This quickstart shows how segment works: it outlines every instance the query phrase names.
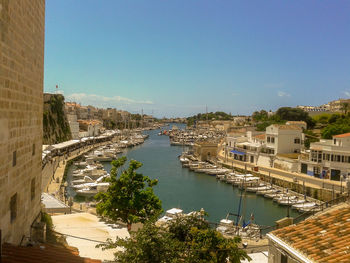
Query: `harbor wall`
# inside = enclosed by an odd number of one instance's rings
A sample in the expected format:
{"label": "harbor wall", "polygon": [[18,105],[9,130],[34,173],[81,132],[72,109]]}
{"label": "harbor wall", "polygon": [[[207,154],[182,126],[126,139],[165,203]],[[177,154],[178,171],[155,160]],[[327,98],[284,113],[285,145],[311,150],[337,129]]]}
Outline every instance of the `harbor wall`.
{"label": "harbor wall", "polygon": [[[247,170],[235,167],[234,170],[243,173],[250,173],[258,177],[263,181],[267,183],[271,183],[271,184],[285,188],[301,194],[305,194],[307,196],[323,201],[329,201],[339,197],[340,193],[332,190],[321,188],[308,186],[304,184],[301,184],[297,181],[291,182],[285,179],[277,178],[264,174],[254,171],[254,169],[247,169]],[[228,165],[223,165],[229,168],[233,168]]]}

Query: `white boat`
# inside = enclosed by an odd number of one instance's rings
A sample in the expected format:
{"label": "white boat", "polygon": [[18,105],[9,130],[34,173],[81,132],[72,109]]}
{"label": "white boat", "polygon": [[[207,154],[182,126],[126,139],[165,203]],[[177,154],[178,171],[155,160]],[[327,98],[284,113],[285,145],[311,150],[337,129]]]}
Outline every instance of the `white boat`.
{"label": "white boat", "polygon": [[300,199],[297,198],[289,200],[287,199],[283,199],[277,202],[281,205],[288,205],[301,204],[306,202],[305,199]]}
{"label": "white boat", "polygon": [[267,190],[271,189],[271,187],[266,185],[267,184],[260,183],[262,184],[257,185],[259,186],[253,187],[247,187],[246,190],[248,192],[255,192],[263,190]]}
{"label": "white boat", "polygon": [[93,196],[100,192],[104,192],[107,191],[108,187],[109,187],[109,183],[93,183],[91,184],[85,184],[85,187],[83,187],[80,189],[76,190],[76,194],[82,196]]}
{"label": "white boat", "polygon": [[226,219],[222,219],[219,224],[220,225],[215,229],[223,234],[234,234],[235,230],[234,222],[232,220]]}
{"label": "white boat", "polygon": [[317,203],[313,202],[307,202],[300,204],[296,204],[292,205],[292,209],[294,209],[304,212],[312,209],[316,207],[317,207]]}
{"label": "white boat", "polygon": [[291,201],[295,199],[297,199],[297,197],[293,195],[286,194],[282,194],[278,196],[277,196],[274,198],[273,199],[274,202],[278,202],[278,203],[284,200],[289,201],[287,200]]}
{"label": "white boat", "polygon": [[184,164],[184,163],[188,163],[189,161],[189,159],[185,157],[180,157],[180,162]]}
{"label": "white boat", "polygon": [[208,169],[206,172],[206,174],[213,175],[224,174],[228,172],[229,170],[225,168],[215,168],[213,169]]}
{"label": "white boat", "polygon": [[95,181],[91,178],[92,177],[86,176],[85,175],[83,179],[79,179],[71,181],[72,184],[74,185],[86,183],[91,183]]}
{"label": "white boat", "polygon": [[272,199],[280,195],[281,195],[281,191],[279,190],[276,191],[278,192],[273,192],[264,194],[264,197]]}
{"label": "white boat", "polygon": [[165,215],[159,219],[158,220],[157,222],[160,223],[165,223],[169,221],[173,220],[181,216],[183,216],[183,210],[177,208],[173,208],[171,209],[166,211]]}
{"label": "white boat", "polygon": [[270,194],[279,192],[277,191],[279,190],[272,188],[264,190],[259,190],[255,193],[258,195],[262,195],[264,196],[266,194]]}

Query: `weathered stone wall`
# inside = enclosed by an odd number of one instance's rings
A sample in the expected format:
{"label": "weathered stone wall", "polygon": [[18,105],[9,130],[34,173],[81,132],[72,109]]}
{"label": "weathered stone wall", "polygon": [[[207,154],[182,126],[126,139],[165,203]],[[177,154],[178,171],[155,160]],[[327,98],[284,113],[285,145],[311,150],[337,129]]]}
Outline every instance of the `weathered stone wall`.
{"label": "weathered stone wall", "polygon": [[45,16],[45,0],[0,0],[0,228],[2,232],[2,241],[17,244],[29,237],[31,224],[37,217],[40,211],[42,127],[43,105],[44,38]]}
{"label": "weathered stone wall", "polygon": [[67,117],[64,109],[65,105],[64,100],[64,96],[60,94],[46,94],[45,92],[44,97],[43,120],[43,145],[55,144],[70,140],[72,137]]}

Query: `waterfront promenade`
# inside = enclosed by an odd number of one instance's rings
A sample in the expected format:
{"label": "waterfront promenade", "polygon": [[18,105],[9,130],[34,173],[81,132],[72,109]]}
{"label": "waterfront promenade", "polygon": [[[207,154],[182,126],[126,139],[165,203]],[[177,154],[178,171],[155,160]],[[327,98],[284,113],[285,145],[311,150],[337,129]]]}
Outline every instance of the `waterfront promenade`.
{"label": "waterfront promenade", "polygon": [[256,172],[268,178],[273,178],[286,181],[287,182],[304,187],[308,187],[316,189],[323,189],[340,193],[344,193],[346,190],[346,182],[334,181],[327,179],[322,179],[310,176],[305,174],[286,171],[270,167],[258,166],[258,171],[255,170],[257,166],[252,163],[240,161],[233,158],[225,155],[223,151],[222,145],[219,145],[218,156],[219,163],[232,168],[246,169],[247,171],[251,171]]}
{"label": "waterfront promenade", "polygon": [[69,153],[69,155],[65,154],[65,155],[53,157],[51,161],[44,166],[42,173],[42,192],[46,192],[51,194],[59,191],[61,183],[64,173],[67,162],[92,150],[110,142],[106,142],[102,143],[98,143],[91,145],[85,146]]}

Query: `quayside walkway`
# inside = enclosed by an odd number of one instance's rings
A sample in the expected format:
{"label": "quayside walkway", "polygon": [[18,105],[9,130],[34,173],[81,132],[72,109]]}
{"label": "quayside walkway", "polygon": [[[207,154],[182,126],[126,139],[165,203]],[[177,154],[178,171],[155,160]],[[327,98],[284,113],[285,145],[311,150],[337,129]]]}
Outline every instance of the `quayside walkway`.
{"label": "quayside walkway", "polygon": [[246,169],[248,171],[254,171],[263,176],[282,180],[298,185],[312,188],[317,189],[323,189],[335,192],[342,193],[346,191],[346,182],[342,181],[335,181],[327,179],[322,179],[310,176],[302,173],[290,172],[270,167],[258,166],[258,171],[256,171],[256,165],[252,163],[240,161],[228,156],[225,157],[222,151],[220,149],[217,156],[219,163],[232,168]]}

